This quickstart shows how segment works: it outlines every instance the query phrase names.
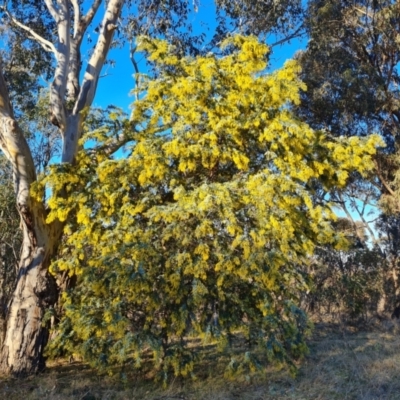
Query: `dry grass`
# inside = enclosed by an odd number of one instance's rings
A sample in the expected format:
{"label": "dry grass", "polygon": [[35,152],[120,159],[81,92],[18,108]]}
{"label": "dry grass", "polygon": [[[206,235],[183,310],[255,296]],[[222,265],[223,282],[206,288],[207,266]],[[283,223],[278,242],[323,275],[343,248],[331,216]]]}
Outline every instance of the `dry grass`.
{"label": "dry grass", "polygon": [[376,329],[372,331],[353,331],[348,328],[344,329],[336,325],[318,324],[310,343],[310,354],[302,363],[297,377],[293,378],[286,372],[271,368],[265,376],[255,376],[249,380],[244,377],[236,381],[227,381],[212,362],[204,363],[201,368],[201,377],[197,381],[173,382],[166,390],[144,376],[128,374],[128,382],[122,383],[118,379],[106,376],[99,376],[86,366],[78,363],[70,365],[65,363],[53,364],[45,374],[20,381],[9,379],[0,380],[0,398],[10,400],[43,400],[48,399],[55,400],[72,399],[81,400],[110,399],[189,400],[246,400],[293,399],[297,400],[322,399],[358,399],[363,400],[400,399],[400,335],[392,330]]}

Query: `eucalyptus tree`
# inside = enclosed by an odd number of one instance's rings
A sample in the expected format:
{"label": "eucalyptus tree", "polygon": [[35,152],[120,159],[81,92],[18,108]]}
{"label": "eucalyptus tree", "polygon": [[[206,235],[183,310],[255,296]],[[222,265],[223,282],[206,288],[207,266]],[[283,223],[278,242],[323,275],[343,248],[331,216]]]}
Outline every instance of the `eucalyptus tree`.
{"label": "eucalyptus tree", "polygon": [[308,9],[305,24],[310,39],[305,51],[299,53],[298,57],[303,69],[302,78],[307,85],[307,91],[302,94],[302,102],[298,110],[305,119],[315,128],[324,128],[336,135],[364,135],[378,131],[386,141],[386,148],[376,160],[375,182],[381,193],[397,198],[394,178],[397,162],[385,155],[397,152],[400,141],[400,94],[399,90],[400,78],[399,70],[400,56],[399,40],[400,30],[400,4],[394,0],[375,1],[367,0],[348,1],[320,0],[308,1]]}
{"label": "eucalyptus tree", "polygon": [[[20,126],[17,116],[11,103],[8,89],[4,74],[0,71],[0,108],[1,118],[0,145],[4,154],[12,166],[17,208],[20,216],[23,234],[23,240],[16,287],[8,309],[5,335],[1,351],[1,371],[8,373],[21,374],[32,373],[43,366],[42,350],[47,340],[47,329],[41,325],[45,308],[54,302],[56,297],[56,287],[48,272],[49,262],[56,250],[62,231],[62,224],[57,221],[51,224],[46,224],[46,207],[44,202],[33,199],[30,195],[30,185],[38,179],[31,150]],[[4,3],[3,12],[8,18],[10,24],[36,43],[30,50],[42,47],[38,54],[53,54],[54,63],[49,59],[53,72],[53,79],[50,88],[50,113],[49,120],[57,127],[62,139],[61,160],[66,163],[72,163],[76,154],[85,116],[85,110],[92,104],[101,70],[109,50],[124,2],[120,0],[110,0],[106,5],[98,39],[82,78],[81,73],[82,66],[80,49],[85,34],[102,2],[95,0],[85,12],[77,1],[60,0],[56,2],[46,0],[42,2],[34,1]]]}
{"label": "eucalyptus tree", "polygon": [[[315,128],[325,129],[336,136],[367,135],[372,132],[377,132],[384,138],[386,146],[376,156],[374,170],[367,180],[361,181],[359,176],[354,176],[352,185],[343,192],[336,195],[337,204],[342,206],[348,217],[352,218],[351,208],[369,231],[369,235],[380,247],[382,256],[388,258],[393,276],[398,276],[398,256],[392,251],[396,244],[388,245],[387,239],[394,236],[384,235],[386,239],[376,236],[376,232],[390,231],[390,224],[384,229],[382,225],[396,219],[400,209],[400,179],[399,156],[400,132],[400,76],[399,72],[400,54],[400,3],[394,0],[384,0],[380,1],[364,0],[349,1],[341,0],[309,0],[305,24],[310,39],[306,49],[298,54],[298,59],[303,68],[302,77],[307,86],[308,90],[302,94],[302,102],[297,110],[308,123]],[[367,222],[367,215],[370,210],[378,205],[383,206],[383,211],[393,216],[379,218],[379,226],[375,229],[371,229],[372,224]],[[393,282],[398,286],[396,277]]]}

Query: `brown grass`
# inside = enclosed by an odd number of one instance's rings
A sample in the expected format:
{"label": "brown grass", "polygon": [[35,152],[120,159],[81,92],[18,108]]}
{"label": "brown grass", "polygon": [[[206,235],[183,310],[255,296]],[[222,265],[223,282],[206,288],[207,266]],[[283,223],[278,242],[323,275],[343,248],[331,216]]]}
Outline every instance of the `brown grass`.
{"label": "brown grass", "polygon": [[128,379],[124,384],[118,378],[98,375],[91,369],[81,363],[69,364],[62,362],[54,363],[46,373],[24,380],[0,379],[0,399],[13,400],[51,400],[75,399],[86,400],[109,399],[190,400],[246,400],[293,399],[297,400],[322,399],[358,399],[363,400],[400,399],[400,336],[392,329],[376,328],[372,331],[357,331],[331,324],[317,324],[314,334],[310,342],[310,355],[301,363],[297,378],[292,378],[287,371],[271,368],[264,376],[243,377],[235,381],[226,380],[216,364],[211,361],[202,363],[200,377],[197,381],[174,381],[168,388],[164,389],[144,375],[133,374],[128,373]]}

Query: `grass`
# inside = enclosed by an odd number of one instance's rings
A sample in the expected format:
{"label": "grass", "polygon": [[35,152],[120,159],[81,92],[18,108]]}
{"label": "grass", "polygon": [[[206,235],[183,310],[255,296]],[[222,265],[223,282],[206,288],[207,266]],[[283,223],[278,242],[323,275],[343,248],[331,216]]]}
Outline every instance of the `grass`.
{"label": "grass", "polygon": [[79,363],[56,362],[49,366],[47,372],[24,380],[0,379],[0,398],[10,400],[51,400],[77,399],[82,400],[108,399],[151,400],[246,400],[293,399],[297,400],[320,399],[358,399],[363,400],[400,399],[400,335],[392,328],[376,327],[372,330],[357,330],[335,324],[319,324],[316,327],[310,342],[310,353],[301,364],[296,378],[291,377],[287,371],[271,367],[264,376],[243,377],[235,381],[226,380],[216,364],[212,362],[201,364],[201,378],[195,381],[174,381],[167,389],[153,382],[149,377],[132,372],[125,383],[117,378],[97,374],[86,365]]}

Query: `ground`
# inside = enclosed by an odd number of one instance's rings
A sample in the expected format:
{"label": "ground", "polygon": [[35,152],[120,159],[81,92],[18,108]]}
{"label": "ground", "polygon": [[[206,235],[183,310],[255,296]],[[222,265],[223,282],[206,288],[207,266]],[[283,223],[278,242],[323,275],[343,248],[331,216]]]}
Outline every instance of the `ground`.
{"label": "ground", "polygon": [[309,342],[310,354],[299,365],[298,376],[292,377],[287,371],[271,368],[264,376],[242,377],[234,381],[225,379],[212,362],[206,362],[201,368],[201,377],[196,381],[173,381],[166,389],[155,383],[147,377],[126,371],[127,381],[121,381],[119,373],[114,376],[99,375],[84,364],[77,362],[70,364],[65,361],[53,362],[45,373],[22,381],[11,379],[0,378],[0,398],[10,400],[62,400],[66,399],[93,400],[101,399],[130,400],[190,400],[281,400],[292,399],[299,400],[320,399],[335,400],[354,399],[361,400],[400,399],[400,334],[394,326],[376,326],[372,329],[356,329],[337,324],[316,324],[313,335]]}

